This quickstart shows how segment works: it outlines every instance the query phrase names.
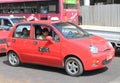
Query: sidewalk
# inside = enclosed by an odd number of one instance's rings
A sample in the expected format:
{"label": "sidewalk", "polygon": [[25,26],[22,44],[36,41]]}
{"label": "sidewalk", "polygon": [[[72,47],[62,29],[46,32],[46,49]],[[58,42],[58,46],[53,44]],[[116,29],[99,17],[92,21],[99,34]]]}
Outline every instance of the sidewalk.
{"label": "sidewalk", "polygon": [[120,27],[116,27],[106,26],[102,26],[90,25],[78,25],[84,29],[99,30],[105,31],[109,31],[120,32]]}

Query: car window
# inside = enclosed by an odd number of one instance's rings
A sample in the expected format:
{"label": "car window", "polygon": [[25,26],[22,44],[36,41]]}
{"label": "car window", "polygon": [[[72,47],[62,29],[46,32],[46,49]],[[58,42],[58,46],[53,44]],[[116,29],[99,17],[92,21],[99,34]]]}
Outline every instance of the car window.
{"label": "car window", "polygon": [[11,18],[11,20],[14,24],[17,23],[27,21],[26,18]]}
{"label": "car window", "polygon": [[57,29],[58,29],[59,32],[61,32],[61,34],[65,37],[69,39],[74,38],[79,38],[84,37],[89,35],[89,34],[79,27],[71,23],[67,22],[62,22],[64,23],[60,22],[62,23],[54,23],[53,26]]}
{"label": "car window", "polygon": [[0,25],[2,25],[2,19],[0,17]]}
{"label": "car window", "polygon": [[[34,25],[34,38],[40,40],[47,40],[43,37],[50,36],[52,36],[54,41],[59,41],[60,39],[58,35],[56,33],[50,26],[44,25]],[[48,32],[44,34],[44,31],[46,31]]]}
{"label": "car window", "polygon": [[2,21],[1,19],[1,25],[2,29],[6,30],[10,30],[12,26],[11,22],[7,19],[3,19]]}
{"label": "car window", "polygon": [[13,37],[22,38],[29,38],[30,36],[29,37],[30,33],[30,25],[18,25],[15,30],[14,33]]}
{"label": "car window", "polygon": [[2,23],[2,19],[0,17],[0,30],[3,30]]}
{"label": "car window", "polygon": [[3,19],[4,25],[7,26],[12,23],[7,19]]}
{"label": "car window", "polygon": [[53,40],[58,42],[59,40],[60,42],[60,37],[58,36],[56,32],[52,31],[52,34]]}

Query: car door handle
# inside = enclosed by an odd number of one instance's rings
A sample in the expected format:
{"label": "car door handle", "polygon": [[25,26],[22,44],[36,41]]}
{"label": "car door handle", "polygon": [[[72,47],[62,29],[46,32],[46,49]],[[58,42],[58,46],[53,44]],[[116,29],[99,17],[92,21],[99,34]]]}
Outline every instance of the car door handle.
{"label": "car door handle", "polygon": [[33,44],[36,45],[39,43],[36,41],[34,41]]}

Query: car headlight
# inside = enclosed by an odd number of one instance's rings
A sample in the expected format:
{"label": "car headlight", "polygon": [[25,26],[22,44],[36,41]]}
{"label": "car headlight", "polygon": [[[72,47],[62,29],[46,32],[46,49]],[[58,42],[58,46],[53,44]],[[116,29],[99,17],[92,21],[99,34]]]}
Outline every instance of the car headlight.
{"label": "car headlight", "polygon": [[6,43],[6,39],[0,39],[0,44]]}
{"label": "car headlight", "polygon": [[92,45],[89,47],[89,48],[92,53],[94,54],[98,53],[98,48]]}

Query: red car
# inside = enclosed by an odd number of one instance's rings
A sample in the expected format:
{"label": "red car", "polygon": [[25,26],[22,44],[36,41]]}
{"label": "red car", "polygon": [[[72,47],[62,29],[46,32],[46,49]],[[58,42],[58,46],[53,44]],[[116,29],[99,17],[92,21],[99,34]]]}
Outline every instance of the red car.
{"label": "red car", "polygon": [[13,66],[17,66],[21,63],[28,63],[39,64],[56,67],[64,68],[69,75],[73,76],[77,76],[81,75],[84,71],[93,70],[103,68],[107,66],[112,62],[114,55],[114,49],[111,44],[106,41],[105,39],[98,36],[92,35],[86,32],[82,29],[76,25],[72,23],[68,22],[60,22],[40,21],[32,21],[30,22],[26,22],[20,23],[14,26],[10,32],[10,33],[7,40],[7,54],[9,63]]}
{"label": "red car", "polygon": [[9,33],[10,32],[2,29],[0,29],[0,54],[3,53],[7,52],[6,51],[6,47],[7,47],[6,43],[6,39]]}

